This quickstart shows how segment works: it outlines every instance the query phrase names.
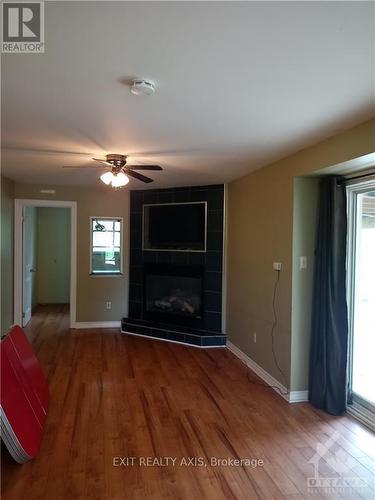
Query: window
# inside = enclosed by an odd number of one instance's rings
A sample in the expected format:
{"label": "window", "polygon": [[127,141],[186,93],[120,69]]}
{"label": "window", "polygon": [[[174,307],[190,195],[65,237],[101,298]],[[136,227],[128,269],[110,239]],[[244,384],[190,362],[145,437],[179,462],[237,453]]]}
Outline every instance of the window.
{"label": "window", "polygon": [[122,274],[122,218],[104,218],[90,217],[91,244],[90,246],[91,258],[91,275],[118,275]]}

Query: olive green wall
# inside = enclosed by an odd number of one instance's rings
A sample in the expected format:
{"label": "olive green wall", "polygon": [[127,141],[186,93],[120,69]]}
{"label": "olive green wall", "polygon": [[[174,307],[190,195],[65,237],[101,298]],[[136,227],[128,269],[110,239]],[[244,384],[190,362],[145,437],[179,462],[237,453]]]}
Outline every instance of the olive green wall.
{"label": "olive green wall", "polygon": [[[38,232],[37,223],[37,208],[32,206],[26,206],[23,213],[24,219],[24,233],[23,231],[24,239],[24,256],[27,255],[32,269],[37,270],[37,230]],[[37,295],[37,272],[30,273],[31,285],[31,308],[33,311],[38,302]],[[26,311],[26,307],[25,304],[23,310]]]}
{"label": "olive green wall", "polygon": [[[292,334],[291,345],[291,390],[305,390],[308,386],[310,331],[311,327],[314,267],[314,258],[316,242],[319,186],[319,178],[307,178],[299,177],[294,179],[293,235],[292,285],[292,323],[291,330]],[[307,257],[307,269],[300,269],[300,256]]]}
{"label": "olive green wall", "polygon": [[[109,187],[76,187],[23,184],[17,183],[15,189],[15,197],[21,199],[43,199],[77,201],[77,308],[76,321],[81,322],[110,321],[119,321],[127,312],[128,275],[127,256],[129,217],[129,191],[124,189],[116,191]],[[117,277],[90,277],[90,216],[117,217],[124,217],[124,275]],[[57,192],[53,194],[39,193],[41,189],[52,189]],[[107,301],[112,301],[112,310],[107,310],[105,306]]]}
{"label": "olive green wall", "polygon": [[70,303],[70,209],[64,208],[39,207],[37,209],[37,301],[39,304]]}
{"label": "olive green wall", "polygon": [[[292,342],[292,275],[294,260],[297,256],[293,256],[293,202],[295,177],[309,175],[316,171],[375,151],[375,118],[352,129],[254,172],[229,184],[228,188],[227,297],[227,321],[226,330],[230,340],[264,369],[281,382],[299,390],[306,389],[305,385],[290,379],[299,371],[291,365],[300,361],[291,358]],[[276,273],[272,268],[272,261],[282,262],[283,268],[281,272],[277,302],[278,326],[275,332],[275,348],[279,362],[286,377],[286,382],[275,365],[272,354],[270,334],[273,320],[272,299]],[[253,332],[257,332],[257,343],[253,343]]]}
{"label": "olive green wall", "polygon": [[13,245],[14,223],[14,182],[1,175],[1,335],[6,334],[13,322]]}

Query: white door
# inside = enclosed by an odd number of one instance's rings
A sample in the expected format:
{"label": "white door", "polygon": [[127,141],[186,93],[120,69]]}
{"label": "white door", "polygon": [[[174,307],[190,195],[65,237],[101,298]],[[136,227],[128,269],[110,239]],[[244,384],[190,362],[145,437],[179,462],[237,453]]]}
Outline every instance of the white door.
{"label": "white door", "polygon": [[36,278],[36,207],[24,207],[23,218],[23,300],[23,313],[22,326],[24,326],[30,321],[32,312],[34,291]]}

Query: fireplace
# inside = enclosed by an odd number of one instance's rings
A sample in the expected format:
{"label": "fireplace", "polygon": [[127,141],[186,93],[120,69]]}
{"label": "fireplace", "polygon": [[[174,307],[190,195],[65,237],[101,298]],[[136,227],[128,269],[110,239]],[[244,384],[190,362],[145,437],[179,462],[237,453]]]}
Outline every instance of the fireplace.
{"label": "fireplace", "polygon": [[[223,253],[224,185],[212,185],[161,189],[135,190],[130,192],[130,247],[129,278],[129,305],[127,317],[122,318],[122,331],[126,333],[202,347],[226,346],[226,335],[222,333],[223,277]],[[204,203],[206,207],[206,238],[205,251],[198,251],[187,244],[186,249],[168,248],[155,244],[150,247],[144,240],[145,231],[148,221],[144,217],[147,206],[154,206]],[[173,231],[173,227],[165,220],[166,229]],[[174,242],[176,235],[172,235]]]}
{"label": "fireplace", "polygon": [[144,283],[144,318],[163,323],[172,323],[189,326],[200,327],[203,323],[203,268],[198,266],[180,266],[156,264],[150,264],[145,266]]}

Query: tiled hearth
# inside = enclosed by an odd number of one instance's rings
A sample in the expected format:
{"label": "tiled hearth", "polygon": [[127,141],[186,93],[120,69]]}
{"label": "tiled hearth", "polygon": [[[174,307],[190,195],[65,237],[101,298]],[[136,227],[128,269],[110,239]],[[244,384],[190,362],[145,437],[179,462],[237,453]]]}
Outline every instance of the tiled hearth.
{"label": "tiled hearth", "polygon": [[[222,283],[223,249],[224,191],[224,185],[214,185],[155,190],[137,191],[131,191],[130,204],[130,275],[129,298],[129,317],[122,319],[122,330],[129,333],[205,347],[212,346],[222,346],[226,344],[226,337],[222,332]],[[143,204],[199,202],[207,202],[207,252],[150,251],[142,249],[142,226]],[[168,269],[201,270],[202,278],[202,298],[200,320],[183,322],[167,316],[161,317],[152,317],[146,306],[145,291],[147,270],[158,266],[162,269]]]}

